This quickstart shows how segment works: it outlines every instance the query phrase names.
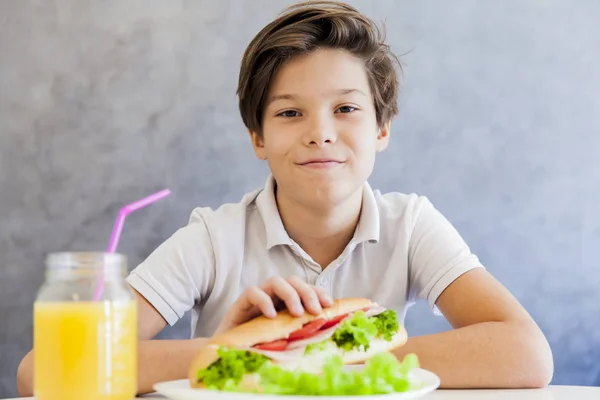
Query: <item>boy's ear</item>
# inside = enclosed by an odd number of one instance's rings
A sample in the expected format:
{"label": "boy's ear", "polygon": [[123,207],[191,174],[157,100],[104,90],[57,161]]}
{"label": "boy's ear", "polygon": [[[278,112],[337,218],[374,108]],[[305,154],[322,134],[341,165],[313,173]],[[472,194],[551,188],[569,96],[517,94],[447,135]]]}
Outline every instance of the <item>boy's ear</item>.
{"label": "boy's ear", "polygon": [[260,134],[249,129],[248,131],[255,151],[256,156],[260,159],[265,160],[267,159],[264,147],[264,141],[261,135]]}
{"label": "boy's ear", "polygon": [[379,153],[380,152],[387,148],[389,142],[389,138],[391,130],[391,120],[381,125],[383,126],[379,128],[377,139],[376,149]]}

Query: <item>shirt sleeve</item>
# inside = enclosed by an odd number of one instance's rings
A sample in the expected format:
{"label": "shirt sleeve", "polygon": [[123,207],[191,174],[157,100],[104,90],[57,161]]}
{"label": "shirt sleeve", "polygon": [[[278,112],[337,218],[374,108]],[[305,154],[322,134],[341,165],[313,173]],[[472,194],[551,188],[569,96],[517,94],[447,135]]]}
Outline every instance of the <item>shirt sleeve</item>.
{"label": "shirt sleeve", "polygon": [[127,281],[131,286],[150,302],[172,327],[185,313],[193,307],[196,301],[202,301],[214,283],[215,269],[215,258],[209,233],[203,218],[197,213],[193,213],[188,225],[180,229],[164,242],[128,275]]}
{"label": "shirt sleeve", "polygon": [[454,227],[432,204],[426,197],[422,197],[416,208],[413,228],[409,243],[409,250],[408,254],[410,285],[409,295],[412,299],[424,299],[435,314],[441,315],[435,303],[444,290],[455,280],[466,272],[476,268],[484,268],[477,256],[473,254],[468,246]]}

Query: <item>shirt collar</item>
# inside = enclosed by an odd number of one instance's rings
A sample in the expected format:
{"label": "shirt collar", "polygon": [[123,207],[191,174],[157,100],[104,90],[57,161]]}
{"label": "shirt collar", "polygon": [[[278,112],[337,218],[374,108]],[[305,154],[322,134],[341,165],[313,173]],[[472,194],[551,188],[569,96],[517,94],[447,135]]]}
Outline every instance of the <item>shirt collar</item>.
{"label": "shirt collar", "polygon": [[380,233],[380,217],[377,202],[373,191],[368,182],[365,182],[363,188],[363,194],[361,212],[356,231],[353,239],[356,243],[367,242],[375,243],[379,241]]}
{"label": "shirt collar", "polygon": [[[277,245],[293,245],[293,242],[287,233],[283,224],[279,213],[275,196],[275,180],[270,173],[265,184],[264,190],[257,196],[256,203],[263,220],[266,234],[267,248],[270,249]],[[376,242],[379,240],[380,232],[379,212],[375,196],[371,187],[366,181],[363,188],[363,192],[361,213],[354,236],[352,240],[356,243],[367,242]]]}
{"label": "shirt collar", "polygon": [[262,217],[265,228],[267,244],[267,248],[270,249],[277,245],[292,245],[292,241],[285,229],[282,222],[275,197],[275,181],[272,175],[269,174],[263,191],[258,196],[256,200],[257,207]]}

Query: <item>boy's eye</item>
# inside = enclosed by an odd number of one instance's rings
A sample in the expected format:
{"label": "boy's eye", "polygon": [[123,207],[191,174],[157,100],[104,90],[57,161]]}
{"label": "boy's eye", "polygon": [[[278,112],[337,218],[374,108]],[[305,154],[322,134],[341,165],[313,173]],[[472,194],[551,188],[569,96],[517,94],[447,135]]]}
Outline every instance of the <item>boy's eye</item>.
{"label": "boy's eye", "polygon": [[340,106],[337,111],[338,111],[342,113],[350,113],[356,110],[356,108],[351,106]]}
{"label": "boy's eye", "polygon": [[276,115],[278,116],[282,116],[287,118],[291,118],[296,117],[300,115],[297,111],[293,110],[286,110]]}

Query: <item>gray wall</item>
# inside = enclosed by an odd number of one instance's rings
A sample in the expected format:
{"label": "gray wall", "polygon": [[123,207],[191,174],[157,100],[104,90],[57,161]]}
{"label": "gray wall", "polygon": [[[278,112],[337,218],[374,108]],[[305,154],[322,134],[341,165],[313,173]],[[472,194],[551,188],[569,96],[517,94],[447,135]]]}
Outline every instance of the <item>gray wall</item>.
{"label": "gray wall", "polygon": [[[43,278],[43,255],[58,250],[104,250],[115,215],[122,204],[167,186],[175,192],[170,198],[129,217],[119,250],[129,255],[131,268],[185,222],[193,207],[233,201],[264,183],[266,167],[256,160],[238,114],[235,93],[240,56],[252,36],[290,1],[53,1],[0,0],[0,374],[0,397],[15,395],[14,378],[18,362],[31,345],[32,303]],[[370,183],[385,191],[417,192],[429,196],[461,232],[486,265],[524,304],[546,332],[555,353],[555,384],[600,385],[600,269],[600,212],[596,200],[600,192],[599,162],[591,158],[600,154],[600,24],[600,4],[596,1],[380,1],[351,1],[371,16],[387,20],[390,44],[404,58],[406,75],[401,97],[401,114],[394,124],[391,147],[380,157]],[[445,319],[432,317],[422,304],[410,311],[407,323],[411,335],[448,329]],[[185,321],[160,337],[186,336],[189,329]]]}

